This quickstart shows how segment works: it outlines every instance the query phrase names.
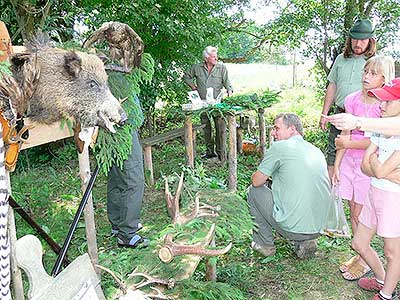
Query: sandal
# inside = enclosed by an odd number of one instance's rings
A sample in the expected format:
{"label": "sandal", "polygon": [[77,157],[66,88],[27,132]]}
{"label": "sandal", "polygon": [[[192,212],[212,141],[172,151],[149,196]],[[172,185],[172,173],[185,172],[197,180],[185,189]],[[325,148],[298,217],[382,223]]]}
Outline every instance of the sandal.
{"label": "sandal", "polygon": [[150,240],[146,238],[144,238],[137,234],[135,234],[128,242],[124,242],[122,239],[118,238],[118,247],[133,248],[140,246],[140,248],[146,248],[149,244]]}
{"label": "sandal", "polygon": [[363,265],[359,263],[354,263],[344,274],[343,272],[342,277],[346,280],[350,281],[354,281],[359,279],[364,276],[371,270],[369,266],[363,266]]}
{"label": "sandal", "polygon": [[359,255],[355,255],[349,260],[345,262],[340,265],[339,270],[342,274],[343,273],[347,272],[352,265],[358,262],[358,261],[360,257]]}

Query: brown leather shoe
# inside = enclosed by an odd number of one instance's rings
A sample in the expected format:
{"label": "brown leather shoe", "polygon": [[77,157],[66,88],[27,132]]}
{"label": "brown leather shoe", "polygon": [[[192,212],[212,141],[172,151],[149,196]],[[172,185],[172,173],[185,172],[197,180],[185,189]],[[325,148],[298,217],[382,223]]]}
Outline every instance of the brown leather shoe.
{"label": "brown leather shoe", "polygon": [[266,257],[275,255],[276,251],[276,247],[273,245],[262,245],[262,246],[254,242],[252,242],[251,246],[253,250],[257,251],[258,252],[264,256],[266,256]]}

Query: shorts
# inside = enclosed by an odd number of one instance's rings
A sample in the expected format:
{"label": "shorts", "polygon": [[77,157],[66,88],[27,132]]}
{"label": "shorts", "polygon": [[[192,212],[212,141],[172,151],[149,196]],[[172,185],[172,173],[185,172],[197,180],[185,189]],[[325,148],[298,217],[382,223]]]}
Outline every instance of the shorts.
{"label": "shorts", "polygon": [[355,158],[345,155],[344,154],[340,167],[340,175],[339,194],[343,199],[352,200],[356,203],[362,205],[366,203],[368,197],[368,193],[370,186],[371,179],[361,171],[361,166],[362,158]]}
{"label": "shorts", "polygon": [[378,235],[385,238],[400,238],[400,220],[399,216],[400,208],[400,193],[382,190],[373,186],[371,186],[369,194],[369,200],[367,204],[363,206],[361,213],[359,217],[359,222],[371,229],[375,229]]}

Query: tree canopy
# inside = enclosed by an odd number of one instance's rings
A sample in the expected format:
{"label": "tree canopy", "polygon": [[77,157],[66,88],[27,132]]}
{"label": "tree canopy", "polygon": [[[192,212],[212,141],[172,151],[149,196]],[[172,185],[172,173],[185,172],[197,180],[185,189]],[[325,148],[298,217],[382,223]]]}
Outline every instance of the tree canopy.
{"label": "tree canopy", "polygon": [[85,35],[99,27],[103,22],[118,21],[127,23],[141,36],[145,44],[145,51],[151,54],[155,61],[155,74],[152,82],[142,87],[142,99],[147,115],[147,120],[151,120],[156,100],[160,99],[167,103],[181,103],[185,101],[187,88],[181,80],[183,71],[191,64],[200,60],[202,49],[208,45],[217,45],[220,49],[220,57],[228,61],[245,62],[264,58],[282,60],[282,48],[293,49],[302,46],[304,55],[314,59],[319,67],[327,73],[331,62],[341,51],[349,29],[357,17],[368,17],[374,20],[379,47],[390,46],[399,35],[397,29],[400,25],[400,6],[397,0],[258,0],[263,6],[274,8],[276,15],[264,24],[260,25],[251,20],[246,19],[243,12],[249,4],[249,0],[212,0],[208,1],[190,0],[73,0],[69,1],[39,0],[6,0],[0,3],[0,18],[7,24],[14,44],[20,44],[23,39],[27,39],[38,29],[48,31],[54,39],[64,42],[71,39],[85,39],[76,32],[82,27],[88,31]]}

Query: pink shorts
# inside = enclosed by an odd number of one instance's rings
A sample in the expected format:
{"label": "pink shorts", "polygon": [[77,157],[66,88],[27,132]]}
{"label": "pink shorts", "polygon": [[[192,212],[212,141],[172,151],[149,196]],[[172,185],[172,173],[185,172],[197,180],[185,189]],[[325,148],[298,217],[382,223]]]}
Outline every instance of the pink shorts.
{"label": "pink shorts", "polygon": [[344,154],[340,167],[340,175],[339,194],[343,199],[352,200],[356,203],[363,205],[366,203],[370,186],[370,177],[366,176],[361,170],[361,166],[362,158],[355,158],[345,155]]}
{"label": "pink shorts", "polygon": [[369,201],[363,207],[358,221],[370,229],[375,229],[378,235],[385,238],[400,238],[400,220],[399,216],[400,208],[400,193],[392,192],[379,189],[373,186],[371,186],[369,194]]}

